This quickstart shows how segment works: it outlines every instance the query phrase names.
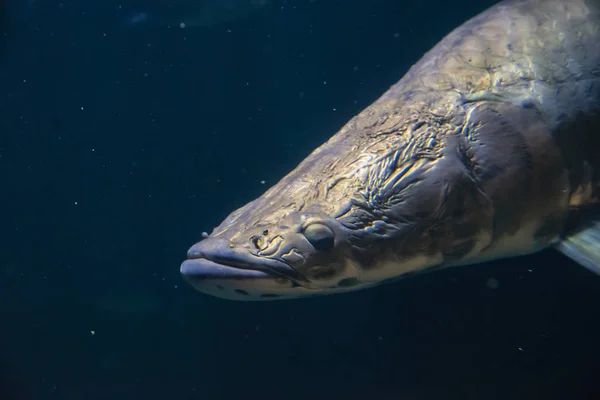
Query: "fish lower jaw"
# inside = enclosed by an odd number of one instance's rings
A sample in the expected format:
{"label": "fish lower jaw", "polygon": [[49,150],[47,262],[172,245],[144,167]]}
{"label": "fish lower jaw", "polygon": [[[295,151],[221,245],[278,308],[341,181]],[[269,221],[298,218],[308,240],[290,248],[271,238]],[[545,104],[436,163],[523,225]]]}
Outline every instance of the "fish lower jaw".
{"label": "fish lower jaw", "polygon": [[273,272],[262,271],[235,267],[218,263],[204,258],[195,258],[184,261],[181,266],[180,271],[185,280],[196,290],[204,294],[223,299],[239,301],[261,301],[295,299],[315,297],[332,294],[350,292],[374,284],[361,282],[354,277],[347,277],[340,280],[336,286],[321,286],[313,285],[309,282],[304,282],[302,286]]}
{"label": "fish lower jaw", "polygon": [[183,262],[180,268],[180,273],[189,284],[199,292],[223,299],[246,301],[263,301],[284,298],[291,298],[302,297],[291,292],[299,292],[301,288],[296,283],[273,272],[249,268],[249,266],[234,266],[222,264],[205,258],[192,258]]}

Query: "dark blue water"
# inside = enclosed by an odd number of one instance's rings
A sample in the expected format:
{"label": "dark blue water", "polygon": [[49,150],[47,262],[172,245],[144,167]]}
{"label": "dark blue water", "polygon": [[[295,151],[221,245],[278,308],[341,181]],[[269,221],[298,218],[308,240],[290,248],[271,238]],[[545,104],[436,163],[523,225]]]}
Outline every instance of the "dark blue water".
{"label": "dark blue water", "polygon": [[407,2],[394,0],[287,0],[211,25],[185,28],[130,19],[138,13],[179,15],[167,4],[107,0],[25,1],[3,0],[0,34],[0,399],[72,400],[121,399],[595,399],[600,398],[598,371],[600,355],[600,279],[555,252],[440,272],[361,292],[299,301],[252,303],[222,301],[194,292],[179,276],[179,266],[188,247],[218,224],[229,212],[261,194],[352,117],[398,80],[419,57],[454,27],[494,2],[472,0]]}

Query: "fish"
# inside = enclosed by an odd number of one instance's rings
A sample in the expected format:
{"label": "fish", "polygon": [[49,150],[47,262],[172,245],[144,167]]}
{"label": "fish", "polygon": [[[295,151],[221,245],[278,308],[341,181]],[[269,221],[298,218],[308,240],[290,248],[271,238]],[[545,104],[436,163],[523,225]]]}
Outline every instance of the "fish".
{"label": "fish", "polygon": [[198,292],[224,299],[246,301],[297,299],[366,289],[424,272],[526,255],[552,247],[596,274],[600,271],[600,217],[597,212],[600,195],[600,0],[507,0],[497,3],[454,29],[412,66],[401,79],[309,155],[298,166],[258,198],[231,213],[223,222],[187,251],[187,259],[179,266],[182,277]]}

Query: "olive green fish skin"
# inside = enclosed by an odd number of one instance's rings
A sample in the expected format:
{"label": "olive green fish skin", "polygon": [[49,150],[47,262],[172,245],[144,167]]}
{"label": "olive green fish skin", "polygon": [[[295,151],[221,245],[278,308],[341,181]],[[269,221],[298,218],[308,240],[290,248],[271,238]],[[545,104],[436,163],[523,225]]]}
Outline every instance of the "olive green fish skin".
{"label": "olive green fish skin", "polygon": [[600,0],[526,0],[501,2],[455,29],[413,66],[402,79],[311,154],[300,165],[259,198],[232,213],[209,237],[193,246],[181,268],[182,275],[200,292],[228,299],[243,300],[286,299],[361,289],[432,268],[475,263],[535,252],[558,242],[571,211],[595,203],[599,193],[600,134]]}

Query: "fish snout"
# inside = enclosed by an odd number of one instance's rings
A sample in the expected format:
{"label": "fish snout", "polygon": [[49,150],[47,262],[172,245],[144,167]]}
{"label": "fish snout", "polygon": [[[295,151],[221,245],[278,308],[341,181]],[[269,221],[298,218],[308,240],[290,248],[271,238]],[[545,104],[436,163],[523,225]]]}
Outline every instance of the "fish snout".
{"label": "fish snout", "polygon": [[218,297],[237,300],[265,300],[282,297],[300,286],[295,281],[301,279],[293,269],[284,262],[254,255],[248,249],[241,246],[234,246],[228,239],[209,237],[193,245],[187,252],[187,259],[181,264],[180,272],[184,279],[198,291]]}
{"label": "fish snout", "polygon": [[291,279],[301,279],[293,269],[285,263],[281,261],[252,254],[248,249],[242,246],[234,246],[229,239],[209,237],[193,245],[187,252],[187,259],[182,265],[180,271],[186,278],[206,278],[225,275],[230,277],[235,276],[242,278],[246,276],[268,275],[281,276]]}
{"label": "fish snout", "polygon": [[230,249],[232,247],[227,239],[223,238],[212,238],[208,237],[195,244],[188,250],[187,254],[187,258],[190,259],[206,258],[209,259],[224,253],[226,252],[226,249]]}

